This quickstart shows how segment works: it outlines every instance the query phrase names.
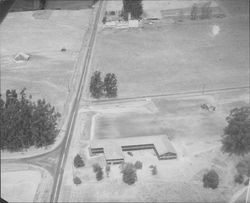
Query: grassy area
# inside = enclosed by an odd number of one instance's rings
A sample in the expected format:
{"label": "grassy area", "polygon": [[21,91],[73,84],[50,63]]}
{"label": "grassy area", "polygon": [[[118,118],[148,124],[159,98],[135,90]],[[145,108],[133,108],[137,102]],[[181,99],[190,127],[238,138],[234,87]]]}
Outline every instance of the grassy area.
{"label": "grassy area", "polygon": [[[92,71],[99,70],[104,73],[111,72],[116,73],[118,80],[118,97],[135,97],[144,95],[148,95],[172,93],[188,91],[202,91],[203,87],[206,89],[211,89],[233,87],[248,85],[249,81],[249,17],[248,13],[243,13],[243,16],[236,16],[228,14],[226,18],[200,21],[186,21],[182,23],[176,23],[170,24],[163,21],[134,30],[104,30],[98,34],[95,51],[92,64]],[[225,5],[234,8],[237,4]],[[219,32],[214,32],[215,27]],[[242,5],[246,5],[244,0]]]}
{"label": "grassy area", "polygon": [[[81,10],[77,11],[45,11],[25,12],[9,13],[1,25],[1,76],[1,92],[5,92],[6,89],[15,89],[19,90],[26,86],[28,94],[32,94],[34,99],[40,98],[44,98],[49,102],[56,106],[58,111],[63,112],[64,105],[66,101],[68,92],[72,81],[74,70],[74,65],[83,40],[85,39],[84,35],[87,30],[91,14],[91,10]],[[28,62],[16,63],[12,58],[19,52],[30,54],[31,58]],[[66,49],[66,52],[61,52],[62,47]]]}

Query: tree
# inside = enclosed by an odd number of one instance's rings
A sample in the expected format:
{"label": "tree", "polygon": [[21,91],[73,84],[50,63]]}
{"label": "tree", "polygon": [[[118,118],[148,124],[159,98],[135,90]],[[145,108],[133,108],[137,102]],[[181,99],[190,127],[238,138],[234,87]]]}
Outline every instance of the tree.
{"label": "tree", "polygon": [[99,168],[97,172],[96,173],[96,177],[97,181],[99,181],[103,179],[103,173],[102,168]]}
{"label": "tree", "polygon": [[198,8],[196,3],[194,3],[191,10],[191,20],[196,20],[198,17]]}
{"label": "tree", "polygon": [[244,155],[250,152],[250,107],[243,107],[239,108],[236,108],[232,110],[231,110],[230,114],[226,119],[227,123],[228,121],[228,125],[224,130],[224,134],[222,137],[222,151],[230,154],[243,155]]}
{"label": "tree", "polygon": [[246,175],[246,176],[250,177],[250,160],[246,159],[245,159],[241,161],[236,165],[236,167],[238,174],[242,175],[242,176]]}
{"label": "tree", "polygon": [[241,174],[237,174],[234,178],[235,183],[242,184],[244,182],[244,178]]}
{"label": "tree", "polygon": [[126,163],[124,164],[123,165],[123,170],[122,168],[123,177],[123,181],[129,185],[130,185],[134,184],[137,180],[137,178],[136,169],[135,169],[133,164],[131,163]]}
{"label": "tree", "polygon": [[80,183],[82,182],[80,178],[76,176],[73,180],[76,185],[82,184]]}
{"label": "tree", "polygon": [[109,177],[110,169],[110,165],[106,165],[105,171],[106,170],[107,177]]}
{"label": "tree", "polygon": [[204,174],[203,179],[203,187],[208,188],[216,189],[218,187],[219,181],[219,177],[217,173],[215,172],[217,171],[212,170],[211,169],[208,173]]}
{"label": "tree", "polygon": [[90,90],[92,97],[96,98],[100,98],[102,96],[103,92],[103,83],[101,79],[101,73],[99,71],[95,71],[92,77],[91,78],[90,86]]}
{"label": "tree", "polygon": [[106,93],[106,96],[110,98],[111,97],[116,97],[117,95],[117,81],[116,77],[114,73],[109,73],[107,74],[106,75],[104,81],[104,89]]}
{"label": "tree", "polygon": [[206,3],[202,6],[201,11],[201,19],[207,19],[211,17],[211,15],[212,11],[210,6],[211,2],[207,2],[209,3]]}
{"label": "tree", "polygon": [[128,13],[132,14],[131,15],[131,18],[134,19],[140,19],[143,12],[142,1],[143,0],[123,0],[123,7],[124,11],[123,15],[125,20],[128,20]]}
{"label": "tree", "polygon": [[77,168],[85,166],[85,164],[82,158],[79,154],[77,154],[74,159],[74,166]]}
{"label": "tree", "polygon": [[97,163],[93,164],[93,170],[96,174],[97,171],[101,170],[101,166]]}
{"label": "tree", "polygon": [[158,171],[156,166],[153,166],[152,170],[151,171],[152,175],[157,175]]}
{"label": "tree", "polygon": [[138,161],[136,161],[136,163],[134,165],[135,168],[138,169],[142,169],[142,162]]}
{"label": "tree", "polygon": [[48,103],[44,100],[38,100],[36,103],[31,101],[32,96],[26,97],[25,88],[20,92],[19,97],[15,90],[6,90],[6,102],[1,97],[0,102],[0,111],[1,149],[4,150],[17,151],[24,150],[30,147],[30,146],[41,147],[49,145],[53,143],[58,133],[57,124],[57,120],[60,116],[60,114],[55,112],[55,109]]}

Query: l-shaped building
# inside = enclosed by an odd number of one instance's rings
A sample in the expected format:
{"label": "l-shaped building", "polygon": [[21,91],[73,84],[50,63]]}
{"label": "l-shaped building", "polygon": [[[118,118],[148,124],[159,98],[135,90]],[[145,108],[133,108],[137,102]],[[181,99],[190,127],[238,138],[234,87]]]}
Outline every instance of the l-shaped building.
{"label": "l-shaped building", "polygon": [[153,136],[148,136],[132,137],[112,139],[95,139],[91,141],[90,146],[90,155],[92,156],[98,154],[104,154],[107,163],[110,164],[118,164],[124,162],[124,158],[123,151],[128,151],[148,149],[152,149],[154,150],[156,155],[159,160],[173,159],[177,159],[177,154],[173,146],[169,140],[166,135],[155,135]]}

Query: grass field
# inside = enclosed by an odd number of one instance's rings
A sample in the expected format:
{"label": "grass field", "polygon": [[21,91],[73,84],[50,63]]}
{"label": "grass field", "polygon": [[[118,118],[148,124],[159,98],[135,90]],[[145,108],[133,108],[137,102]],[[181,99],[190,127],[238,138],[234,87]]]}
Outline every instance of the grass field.
{"label": "grass field", "polygon": [[[57,110],[62,112],[68,93],[68,88],[72,81],[74,70],[74,65],[78,55],[85,34],[87,30],[91,14],[91,10],[68,11],[37,11],[9,13],[1,26],[1,54],[0,58],[1,74],[1,91],[4,95],[6,89],[17,89],[18,91],[25,87],[27,88],[27,93],[33,95],[34,99],[40,98],[44,98],[51,103],[56,106]],[[17,63],[13,60],[13,56],[20,52],[31,54],[31,59],[27,62]],[[66,52],[61,52],[62,47],[66,48]]]}
{"label": "grass field", "polygon": [[37,171],[28,170],[26,171],[21,171],[5,172],[1,173],[1,197],[5,199],[6,201],[11,202],[33,202],[35,195],[36,191],[41,180],[41,174]]}
{"label": "grass field", "polygon": [[[108,72],[112,72],[116,74],[118,79],[118,97],[135,97],[145,95],[150,95],[172,93],[190,91],[202,91],[203,87],[206,89],[214,89],[249,85],[249,16],[248,12],[245,8],[249,2],[240,0],[235,3],[227,3],[221,2],[227,9],[227,17],[220,19],[213,19],[201,21],[185,21],[182,23],[164,23],[164,20],[158,23],[151,25],[147,25],[140,29],[121,30],[109,29],[104,30],[98,34],[95,51],[92,64],[92,70],[99,70],[105,74]],[[218,27],[218,32],[214,33],[214,26]],[[242,15],[236,15],[240,10]]]}

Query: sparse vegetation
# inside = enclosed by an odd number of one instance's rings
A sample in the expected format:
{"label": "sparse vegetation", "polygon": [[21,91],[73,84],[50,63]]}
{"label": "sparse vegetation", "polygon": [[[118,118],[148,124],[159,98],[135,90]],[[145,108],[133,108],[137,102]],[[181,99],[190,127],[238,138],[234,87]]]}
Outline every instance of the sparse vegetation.
{"label": "sparse vegetation", "polygon": [[6,101],[3,100],[0,94],[0,119],[1,149],[3,150],[18,151],[22,150],[27,149],[32,146],[38,147],[45,147],[49,145],[54,143],[56,137],[59,131],[57,128],[57,120],[60,116],[60,113],[55,112],[55,108],[45,101],[40,99],[36,102],[32,102],[31,95],[27,99],[24,87],[24,89],[20,92],[19,98],[15,90],[6,90]]}
{"label": "sparse vegetation", "polygon": [[134,165],[135,168],[138,169],[142,169],[142,162],[138,161],[136,161]]}
{"label": "sparse vegetation", "polygon": [[73,180],[76,185],[82,184],[80,183],[82,182],[80,178],[76,176],[76,178],[75,176]]}
{"label": "sparse vegetation", "polygon": [[208,188],[216,189],[218,187],[219,181],[219,177],[215,170],[210,170],[208,173],[204,174],[203,179],[203,187]]}
{"label": "sparse vegetation", "polygon": [[227,123],[228,121],[228,125],[224,130],[224,134],[222,138],[222,142],[223,146],[222,147],[222,151],[230,154],[243,155],[244,155],[250,152],[250,107],[242,107],[240,108],[236,108],[232,110],[231,110],[230,114],[226,119]]}
{"label": "sparse vegetation", "polygon": [[123,181],[129,185],[130,185],[134,184],[137,180],[137,177],[136,170],[133,164],[131,163],[125,163],[124,162],[123,167],[121,172],[123,173]]}
{"label": "sparse vegetation", "polygon": [[74,166],[77,168],[85,166],[85,164],[82,158],[79,154],[77,154],[74,159]]}
{"label": "sparse vegetation", "polygon": [[131,18],[134,19],[140,19],[143,12],[142,1],[143,0],[123,0],[124,15],[123,13],[123,15],[125,20],[128,20],[128,13],[132,14],[131,15]]}

